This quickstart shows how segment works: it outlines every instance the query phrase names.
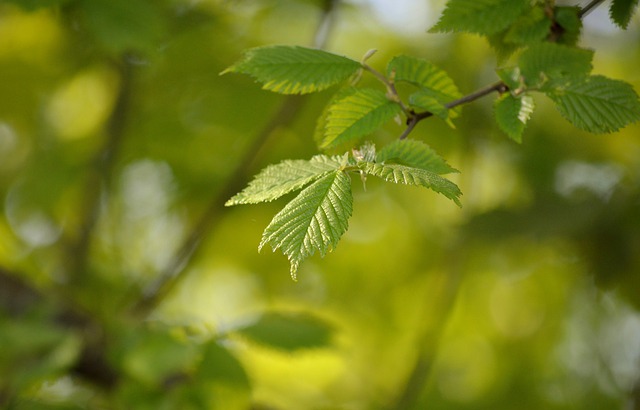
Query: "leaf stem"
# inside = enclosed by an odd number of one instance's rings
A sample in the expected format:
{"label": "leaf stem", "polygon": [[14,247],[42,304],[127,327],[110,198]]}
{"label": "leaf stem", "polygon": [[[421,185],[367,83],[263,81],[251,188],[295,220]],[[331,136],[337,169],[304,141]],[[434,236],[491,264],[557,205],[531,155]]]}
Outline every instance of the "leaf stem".
{"label": "leaf stem", "polygon": [[363,62],[362,65],[364,69],[372,74],[377,79],[384,84],[387,89],[387,95],[389,99],[398,104],[404,113],[409,116],[412,115],[411,112],[403,102],[400,97],[395,87],[395,84],[393,80],[393,74],[392,78],[388,78],[384,76],[384,75],[367,64]]}

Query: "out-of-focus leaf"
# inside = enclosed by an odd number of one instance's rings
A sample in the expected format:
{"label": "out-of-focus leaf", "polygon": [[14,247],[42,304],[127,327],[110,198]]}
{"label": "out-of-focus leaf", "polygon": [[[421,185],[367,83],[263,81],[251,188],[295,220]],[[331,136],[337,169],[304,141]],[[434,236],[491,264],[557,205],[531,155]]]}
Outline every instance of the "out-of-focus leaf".
{"label": "out-of-focus leaf", "polygon": [[282,313],[275,312],[265,314],[256,323],[245,328],[239,332],[254,341],[269,347],[287,351],[294,351],[304,349],[321,348],[330,346],[332,337],[334,330],[330,324],[316,316],[305,313]]}
{"label": "out-of-focus leaf", "polygon": [[165,33],[166,25],[161,7],[162,3],[148,0],[138,0],[134,1],[124,0],[82,0],[81,4],[86,18],[87,27],[106,50],[116,53],[136,51],[150,51],[159,46],[159,42]]}
{"label": "out-of-focus leaf", "polygon": [[502,31],[516,20],[525,10],[530,3],[530,0],[449,0],[438,23],[429,31],[434,32],[467,32],[485,35],[489,35]]}
{"label": "out-of-focus leaf", "polygon": [[613,0],[610,6],[609,10],[612,21],[616,23],[620,28],[626,29],[633,15],[634,11],[638,4],[638,0]]}

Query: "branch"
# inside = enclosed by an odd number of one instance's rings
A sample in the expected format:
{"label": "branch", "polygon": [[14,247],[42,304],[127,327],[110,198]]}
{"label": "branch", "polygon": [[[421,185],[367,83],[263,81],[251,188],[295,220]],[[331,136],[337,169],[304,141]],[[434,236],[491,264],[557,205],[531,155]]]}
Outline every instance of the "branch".
{"label": "branch", "polygon": [[[494,92],[497,92],[501,94],[510,90],[504,82],[500,81],[482,88],[472,93],[450,102],[444,105],[447,109],[451,109],[461,105],[469,103],[481,98]],[[420,121],[433,116],[433,112],[426,111],[410,115],[407,120],[407,127],[398,139],[405,139]]]}
{"label": "branch", "polygon": [[580,9],[578,16],[581,20],[583,18],[599,5],[605,1],[603,0],[592,0],[591,2],[584,7]]}
{"label": "branch", "polygon": [[[184,277],[190,263],[199,248],[204,236],[216,226],[224,209],[224,203],[244,186],[249,176],[248,172],[257,161],[268,144],[269,138],[277,128],[287,126],[293,122],[307,100],[307,96],[290,95],[285,98],[278,109],[271,118],[258,133],[242,158],[237,161],[237,166],[233,171],[224,186],[211,201],[207,209],[185,238],[183,242],[166,267],[160,272],[159,277],[143,290],[142,298],[133,307],[133,313],[144,317],[157,306],[164,298]],[[328,40],[334,20],[333,16],[341,0],[324,0],[321,17],[314,37],[313,46],[317,48],[324,48]]]}

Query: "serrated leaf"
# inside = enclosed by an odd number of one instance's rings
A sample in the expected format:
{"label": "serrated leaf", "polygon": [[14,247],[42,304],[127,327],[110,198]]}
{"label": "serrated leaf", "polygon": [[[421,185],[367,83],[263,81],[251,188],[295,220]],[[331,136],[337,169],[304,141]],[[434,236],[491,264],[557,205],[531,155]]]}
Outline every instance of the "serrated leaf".
{"label": "serrated leaf", "polygon": [[638,4],[638,0],[613,0],[610,6],[609,12],[611,20],[616,24],[623,29],[627,28],[635,9]]}
{"label": "serrated leaf", "polygon": [[495,101],[494,106],[495,117],[499,126],[510,138],[519,143],[522,143],[522,134],[534,108],[534,104],[533,100],[530,96],[526,95],[515,97],[509,93],[505,93]]}
{"label": "serrated leaf", "polygon": [[348,78],[361,68],[361,63],[346,57],[330,53],[325,51],[297,46],[287,46],[279,45],[260,47],[248,50],[240,61],[225,70],[221,74],[232,72],[248,74],[263,84],[263,89],[283,94],[303,94],[320,91],[339,83]]}
{"label": "serrated leaf", "polygon": [[245,328],[241,329],[240,333],[254,341],[269,347],[291,352],[303,349],[322,348],[330,345],[333,332],[333,328],[326,322],[315,316],[305,313],[282,313],[272,312],[264,315],[255,323]]}
{"label": "serrated leaf", "polygon": [[497,33],[505,29],[513,23],[526,9],[530,5],[530,0],[449,0],[441,17],[435,26],[431,28],[430,32],[467,32],[485,35],[489,35]]}
{"label": "serrated leaf", "polygon": [[454,82],[446,72],[428,61],[408,56],[401,55],[393,58],[389,63],[387,67],[387,76],[394,79],[395,82],[406,82],[432,92],[434,97],[444,104],[462,96]]}
{"label": "serrated leaf", "polygon": [[244,190],[234,196],[225,203],[225,206],[230,206],[242,204],[254,204],[262,202],[266,202],[274,200],[286,194],[299,189],[330,172],[339,168],[341,164],[339,157],[330,157],[323,155],[317,155],[308,160],[286,160],[278,164],[268,166],[257,175],[254,178]]}
{"label": "serrated leaf", "polygon": [[636,93],[631,85],[625,82],[601,76],[589,76],[558,85],[546,93],[555,103],[562,115],[577,127],[595,133],[604,133],[616,131],[631,123],[640,120],[640,102]]}
{"label": "serrated leaf", "polygon": [[533,8],[531,12],[519,17],[512,26],[507,29],[504,38],[504,42],[520,45],[527,45],[544,40],[549,33],[552,22],[545,14],[541,4],[537,7]]}
{"label": "serrated leaf", "polygon": [[265,244],[270,244],[273,250],[281,249],[288,258],[291,265],[291,275],[295,279],[299,263],[317,251],[323,256],[334,248],[348,227],[348,220],[352,212],[352,196],[349,177],[341,170],[337,170],[321,177],[309,186],[304,189],[275,216],[265,230],[259,247],[260,251]]}
{"label": "serrated leaf", "polygon": [[412,139],[407,139],[403,140],[396,140],[379,151],[376,157],[376,162],[386,164],[395,163],[425,170],[438,174],[456,173],[460,171],[453,168],[441,157],[432,149],[426,144],[420,141]]}
{"label": "serrated leaf", "polygon": [[377,176],[388,182],[401,183],[407,185],[423,186],[443,195],[452,200],[459,206],[461,206],[459,199],[461,192],[456,184],[438,175],[437,173],[423,169],[411,167],[399,164],[389,164],[371,163],[367,162],[358,164],[358,168],[370,175]]}
{"label": "serrated leaf", "polygon": [[593,51],[571,47],[563,45],[545,42],[528,47],[522,54],[519,59],[519,67],[527,85],[531,87],[542,86],[547,79],[565,76],[570,76],[575,77],[588,75],[592,68],[591,62],[593,58]]}
{"label": "serrated leaf", "polygon": [[325,123],[324,136],[320,144],[320,148],[326,150],[335,150],[339,148],[349,149],[364,136],[373,132],[402,112],[398,104],[388,99],[383,91],[372,89],[354,89],[344,97],[334,101],[329,108]]}

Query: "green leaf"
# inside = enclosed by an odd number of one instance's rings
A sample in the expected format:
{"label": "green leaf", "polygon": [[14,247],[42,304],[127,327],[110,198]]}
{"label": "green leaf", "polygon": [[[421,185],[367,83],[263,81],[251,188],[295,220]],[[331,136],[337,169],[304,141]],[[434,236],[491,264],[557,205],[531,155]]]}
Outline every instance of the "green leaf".
{"label": "green leaf", "polygon": [[530,13],[523,15],[517,19],[512,26],[507,29],[504,38],[504,42],[521,45],[527,45],[544,40],[549,34],[552,22],[545,14],[542,5],[532,9]]}
{"label": "green leaf", "polygon": [[638,0],[613,0],[610,6],[609,12],[612,21],[616,24],[623,29],[627,28],[635,9],[638,4]]}
{"label": "green leaf", "polygon": [[445,71],[439,68],[428,61],[408,56],[401,55],[393,58],[389,63],[387,67],[387,74],[389,78],[393,78],[395,82],[406,82],[412,84],[432,93],[435,98],[443,104],[449,102],[462,96],[454,82]]}
{"label": "green leaf", "polygon": [[449,0],[443,13],[437,24],[431,28],[430,32],[467,32],[485,35],[489,35],[497,33],[505,29],[509,26],[526,10],[530,3],[530,0]]}
{"label": "green leaf", "polygon": [[582,28],[582,19],[580,16],[580,8],[575,6],[571,7],[556,7],[555,12],[555,22],[557,23],[561,30],[554,29],[554,34],[558,43],[570,46],[575,46],[579,40]]}
{"label": "green leaf", "polygon": [[393,78],[395,82],[404,82],[409,83],[421,89],[409,97],[409,103],[413,106],[430,112],[446,121],[452,126],[450,120],[458,116],[461,110],[460,107],[450,110],[444,105],[462,96],[454,82],[445,71],[427,61],[407,56],[397,56],[390,61],[387,68],[387,74],[389,78]]}
{"label": "green leaf", "polygon": [[283,253],[288,257],[291,265],[291,274],[295,281],[298,267],[301,261],[319,251],[322,256],[333,249],[348,227],[348,220],[352,212],[352,197],[349,177],[341,169],[325,175],[303,190],[276,215],[264,231],[259,249],[269,243],[274,251],[281,247]]}
{"label": "green leaf", "polygon": [[423,169],[416,168],[398,164],[382,164],[376,163],[364,162],[358,164],[358,168],[370,175],[377,176],[388,182],[401,183],[407,185],[412,185],[423,186],[443,195],[452,200],[459,206],[461,206],[459,199],[461,193],[457,185],[434,172]]}
{"label": "green leaf", "polygon": [[352,89],[342,98],[336,100],[330,105],[324,126],[324,136],[320,144],[320,148],[325,150],[348,149],[357,143],[362,137],[371,133],[402,112],[398,104],[388,99],[383,91],[372,89]]}
{"label": "green leaf", "polygon": [[509,93],[506,93],[497,98],[494,104],[495,117],[499,126],[510,138],[519,143],[522,143],[522,134],[534,108],[534,103],[532,97],[527,95],[516,97]]}
{"label": "green leaf", "polygon": [[305,313],[282,313],[272,312],[262,316],[259,321],[241,330],[241,333],[256,342],[277,349],[291,352],[296,350],[318,348],[326,347],[330,345],[332,335],[334,330],[329,324],[315,316]]}
{"label": "green leaf", "polygon": [[425,170],[439,174],[455,173],[460,172],[453,168],[441,157],[432,149],[426,144],[420,141],[412,139],[406,139],[404,140],[396,140],[379,151],[376,157],[376,162],[387,164],[394,163]]}
{"label": "green leaf", "polygon": [[548,79],[569,76],[575,77],[588,75],[592,68],[591,62],[593,57],[593,51],[566,46],[547,42],[534,45],[526,49],[519,58],[519,67],[527,85],[531,87],[535,87],[543,85]]}
{"label": "green leaf", "polygon": [[342,164],[339,157],[330,157],[323,155],[318,155],[308,160],[286,160],[276,165],[271,165],[262,170],[249,184],[244,190],[234,196],[225,203],[225,206],[231,206],[241,204],[252,204],[271,201],[276,199],[286,194],[299,189],[332,171],[336,170]]}
{"label": "green leaf", "polygon": [[640,104],[638,96],[631,85],[625,82],[601,76],[589,76],[557,85],[546,93],[555,103],[562,115],[577,127],[595,133],[604,133],[616,131],[629,124],[640,120]]}
{"label": "green leaf", "polygon": [[253,77],[262,84],[264,89],[283,94],[303,94],[320,91],[339,83],[348,78],[361,68],[361,63],[345,57],[320,50],[295,46],[284,46],[280,45],[260,47],[246,51],[243,58],[238,62],[225,70],[221,74],[230,72],[243,73]]}
{"label": "green leaf", "polygon": [[250,385],[248,377],[242,365],[234,355],[226,348],[213,339],[202,346],[202,359],[198,366],[197,373],[198,379],[219,382],[234,385],[243,388],[248,389]]}

